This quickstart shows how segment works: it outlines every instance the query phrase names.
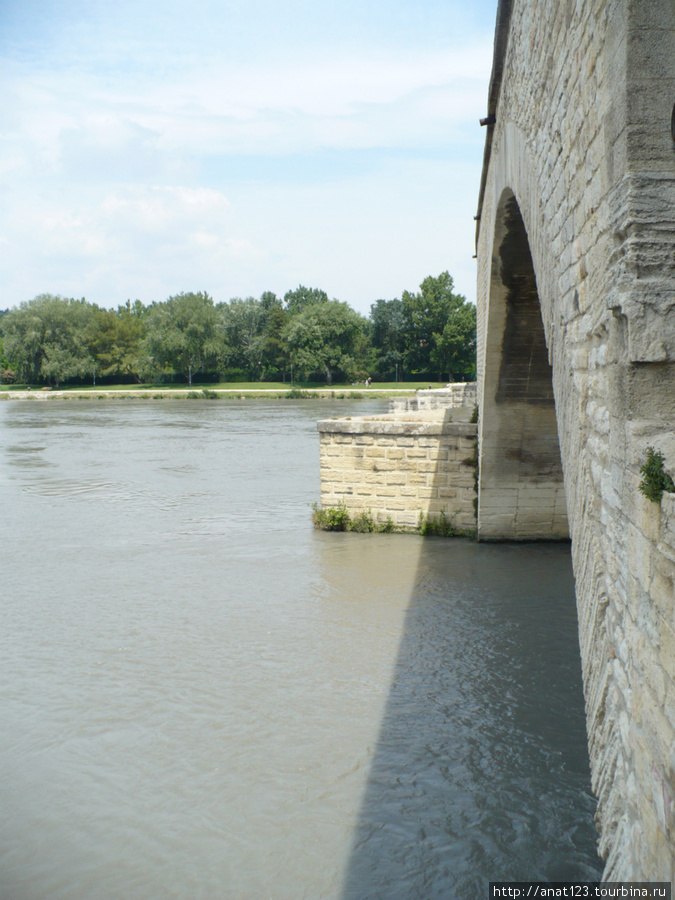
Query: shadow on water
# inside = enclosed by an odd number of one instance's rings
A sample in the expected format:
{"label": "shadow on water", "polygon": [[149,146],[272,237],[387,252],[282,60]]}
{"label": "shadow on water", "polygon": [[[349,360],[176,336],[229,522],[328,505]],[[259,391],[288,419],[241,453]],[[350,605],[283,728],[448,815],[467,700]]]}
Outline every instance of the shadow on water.
{"label": "shadow on water", "polygon": [[459,540],[427,539],[424,543],[387,703],[362,803],[342,895],[343,900],[486,897],[489,880],[597,880],[602,870],[595,850],[594,803],[590,786],[572,570],[568,544],[488,545]]}

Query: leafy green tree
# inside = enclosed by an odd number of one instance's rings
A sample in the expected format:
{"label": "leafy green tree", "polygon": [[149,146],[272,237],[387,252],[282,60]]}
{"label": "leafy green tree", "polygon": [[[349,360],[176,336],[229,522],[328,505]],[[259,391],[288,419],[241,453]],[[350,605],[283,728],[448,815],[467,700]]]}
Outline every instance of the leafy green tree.
{"label": "leafy green tree", "polygon": [[286,373],[289,362],[289,348],[283,336],[289,315],[283,307],[282,302],[272,295],[274,302],[270,300],[269,295],[262,294],[261,303],[266,304],[266,312],[264,328],[264,338],[263,357],[265,364],[265,371],[261,377],[265,377],[270,370],[277,375],[281,374],[283,380],[286,381]]}
{"label": "leafy green tree", "polygon": [[233,349],[233,363],[247,369],[251,378],[256,379],[260,378],[262,374],[265,345],[264,331],[266,316],[266,310],[259,300],[253,297],[243,298],[233,298],[223,309],[223,319],[228,343]]}
{"label": "leafy green tree", "polygon": [[300,284],[297,289],[287,292],[284,296],[284,301],[285,307],[290,315],[295,315],[301,312],[308,307],[326,303],[329,302],[329,297],[324,291],[317,288],[308,288]]}
{"label": "leafy green tree", "polygon": [[95,363],[90,347],[91,323],[95,308],[84,300],[68,299],[48,294],[43,294],[9,311],[3,320],[4,348],[12,367],[21,381],[34,383],[47,380],[56,384],[91,373]]}
{"label": "leafy green tree", "polygon": [[[146,335],[145,315],[139,311],[138,307],[133,308],[128,301],[116,311],[100,309],[96,310],[90,346],[96,362],[96,372],[102,376],[117,376],[130,377],[137,383],[141,382],[140,374],[144,364],[144,356],[143,341]],[[135,302],[145,311],[140,301]]]}
{"label": "leafy green tree", "polygon": [[[451,359],[460,364],[466,369],[475,369],[475,335],[473,341],[474,364],[470,366],[459,353],[456,347],[457,336],[464,333],[468,319],[472,315],[463,308],[470,306],[464,297],[453,292],[454,284],[452,278],[447,271],[436,277],[428,276],[420,286],[420,292],[414,294],[404,290],[402,296],[402,306],[406,336],[405,363],[409,371],[425,372],[438,371],[440,380],[442,374],[441,367],[445,365],[445,372]],[[457,318],[457,327],[446,330],[446,326]],[[473,314],[475,320],[475,308]]]}
{"label": "leafy green tree", "polygon": [[379,299],[375,304],[371,305],[372,343],[376,353],[377,367],[383,373],[393,372],[397,381],[402,374],[402,365],[404,358],[406,346],[406,322],[403,310],[403,305],[401,299],[387,300]]}
{"label": "leafy green tree", "polygon": [[8,362],[5,356],[4,349],[4,345],[2,337],[2,318],[4,314],[4,311],[0,311],[0,368],[4,369],[8,367]]}
{"label": "leafy green tree", "polygon": [[192,384],[193,374],[201,370],[218,371],[223,364],[228,352],[220,316],[210,296],[205,292],[193,293],[181,293],[171,297],[165,302],[152,305],[147,314],[147,335],[145,343],[147,355],[156,367],[172,370],[186,376],[188,384]]}
{"label": "leafy green tree", "polygon": [[437,369],[439,373],[447,373],[449,382],[455,379],[469,381],[475,379],[476,363],[476,307],[468,303],[464,303],[453,311],[441,334],[434,334],[435,347],[431,354],[431,360]]}
{"label": "leafy green tree", "polygon": [[331,384],[335,374],[341,372],[351,378],[359,363],[358,356],[364,345],[363,341],[367,328],[367,322],[346,303],[334,300],[305,307],[303,311],[292,317],[283,334],[288,344],[292,363],[305,372],[320,371],[324,373],[327,384]]}
{"label": "leafy green tree", "polygon": [[233,298],[230,302],[219,306],[228,342],[232,349],[231,364],[246,370],[252,380],[264,380],[270,374],[284,374],[288,363],[288,348],[282,336],[288,317],[281,300],[272,292],[264,292],[259,299],[249,297],[245,299]]}
{"label": "leafy green tree", "polygon": [[15,379],[15,373],[11,368],[4,352],[4,344],[2,338],[2,318],[8,310],[2,310],[0,313],[0,380],[3,383],[13,383]]}
{"label": "leafy green tree", "polygon": [[269,311],[277,308],[282,309],[283,305],[282,300],[280,300],[274,292],[266,291],[260,296],[260,303],[264,310],[268,312]]}

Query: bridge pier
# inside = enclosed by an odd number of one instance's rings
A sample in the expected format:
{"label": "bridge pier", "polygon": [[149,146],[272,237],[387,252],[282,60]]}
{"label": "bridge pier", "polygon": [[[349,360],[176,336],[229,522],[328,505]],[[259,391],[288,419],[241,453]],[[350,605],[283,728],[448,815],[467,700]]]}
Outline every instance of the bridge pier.
{"label": "bridge pier", "polygon": [[665,493],[658,504],[641,495],[641,468],[650,445],[663,453],[668,473],[675,476],[675,136],[675,2],[665,0],[500,0],[478,216],[478,386],[480,407],[478,531],[481,539],[554,538],[569,529],[575,578],[592,781],[598,804],[599,847],[608,880],[675,881],[675,493]]}

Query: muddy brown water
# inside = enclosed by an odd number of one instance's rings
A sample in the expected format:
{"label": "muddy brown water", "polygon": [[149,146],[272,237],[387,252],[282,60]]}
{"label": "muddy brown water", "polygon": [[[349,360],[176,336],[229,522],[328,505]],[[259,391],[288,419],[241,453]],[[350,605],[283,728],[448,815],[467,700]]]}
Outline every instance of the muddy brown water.
{"label": "muddy brown water", "polygon": [[318,497],[318,417],[374,413],[385,405],[352,401],[150,401],[108,402],[0,403],[0,492],[2,516],[0,799],[0,896],[14,900],[177,898],[352,900],[484,897],[489,879],[593,879],[598,876],[570,557],[567,545],[496,546],[403,535],[325,534],[312,530],[310,504]]}

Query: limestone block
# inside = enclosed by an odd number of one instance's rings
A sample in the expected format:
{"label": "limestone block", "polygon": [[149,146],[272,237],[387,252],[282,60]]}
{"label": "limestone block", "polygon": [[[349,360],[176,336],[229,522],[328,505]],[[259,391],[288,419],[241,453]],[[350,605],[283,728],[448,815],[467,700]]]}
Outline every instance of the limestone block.
{"label": "limestone block", "polygon": [[411,498],[417,499],[417,488],[413,486],[405,485],[400,488],[398,493],[400,497]]}
{"label": "limestone block", "polygon": [[417,473],[408,475],[408,484],[412,486],[426,486],[428,482],[428,477],[424,474],[415,474]]}
{"label": "limestone block", "polygon": [[396,471],[398,467],[395,460],[393,461],[385,459],[379,459],[372,463],[373,471],[383,472],[387,472]]}
{"label": "limestone block", "polygon": [[669,678],[675,680],[675,628],[666,622],[662,622],[661,627],[661,636],[659,657],[662,666]]}
{"label": "limestone block", "polygon": [[416,446],[414,446],[406,451],[405,454],[406,459],[411,461],[414,460],[426,460],[427,456],[427,450]]}
{"label": "limestone block", "polygon": [[[664,700],[659,702],[663,707],[665,716],[670,728],[670,736],[666,735],[666,739],[670,741],[668,745],[675,753],[675,682],[671,681],[668,685],[667,689],[667,693]],[[675,772],[675,759],[671,763],[671,770]]]}
{"label": "limestone block", "polygon": [[655,561],[655,570],[650,589],[650,596],[665,621],[675,628],[675,583],[673,579],[672,565],[665,565],[662,558]]}

